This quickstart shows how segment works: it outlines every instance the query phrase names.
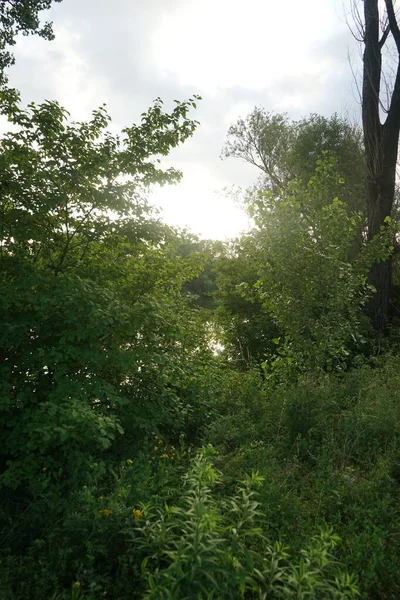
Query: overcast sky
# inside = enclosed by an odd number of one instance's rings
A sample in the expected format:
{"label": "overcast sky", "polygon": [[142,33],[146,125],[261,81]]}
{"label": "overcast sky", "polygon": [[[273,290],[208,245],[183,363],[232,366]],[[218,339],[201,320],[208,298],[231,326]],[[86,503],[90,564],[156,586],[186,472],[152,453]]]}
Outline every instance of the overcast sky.
{"label": "overcast sky", "polygon": [[184,100],[195,93],[204,97],[193,117],[202,122],[193,138],[171,153],[167,163],[183,170],[184,176],[181,185],[155,190],[150,201],[162,207],[165,220],[171,224],[188,227],[203,237],[222,238],[236,235],[246,224],[245,216],[222,191],[227,186],[248,186],[256,180],[257,171],[235,159],[223,161],[219,158],[228,127],[240,116],[246,116],[256,104],[269,111],[286,112],[293,119],[315,112],[328,116],[335,112],[356,120],[360,109],[348,57],[349,53],[354,67],[358,68],[359,50],[347,27],[341,0],[136,0],[64,0],[44,16],[54,22],[56,41],[48,42],[33,37],[20,39],[16,48],[17,62],[11,73],[11,81],[22,93],[24,101],[57,99],[70,111],[73,119],[89,118],[92,109],[106,101],[115,126],[121,128],[137,120],[158,95],[164,100],[166,109],[172,108],[174,99]]}

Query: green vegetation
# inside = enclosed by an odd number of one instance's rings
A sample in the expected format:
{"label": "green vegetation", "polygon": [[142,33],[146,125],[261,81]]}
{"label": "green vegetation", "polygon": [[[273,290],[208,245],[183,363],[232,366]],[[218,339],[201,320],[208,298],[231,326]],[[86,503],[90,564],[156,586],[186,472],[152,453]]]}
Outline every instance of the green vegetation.
{"label": "green vegetation", "polygon": [[[158,98],[137,124],[111,135],[108,114],[100,107],[88,123],[70,123],[68,113],[54,101],[22,108],[17,91],[8,89],[4,73],[0,109],[15,127],[0,138],[0,359],[0,596],[2,600],[194,599],[400,598],[400,367],[399,326],[394,317],[384,336],[374,330],[364,308],[376,292],[368,279],[372,266],[395,258],[396,218],[388,213],[374,236],[366,236],[361,198],[363,148],[359,133],[338,117],[327,120],[314,115],[297,123],[257,110],[228,134],[244,139],[249,126],[260,133],[266,154],[278,160],[256,191],[248,193],[248,208],[255,224],[242,238],[229,243],[202,241],[161,223],[145,200],[149,185],[179,182],[180,172],[160,169],[159,158],[194,134],[197,123],[190,116],[198,97],[177,104],[168,114]],[[8,13],[8,44],[18,30],[51,35],[50,25],[40,30],[36,15],[51,2],[26,2],[26,13]],[[357,168],[342,174],[350,153],[357,158]]]}

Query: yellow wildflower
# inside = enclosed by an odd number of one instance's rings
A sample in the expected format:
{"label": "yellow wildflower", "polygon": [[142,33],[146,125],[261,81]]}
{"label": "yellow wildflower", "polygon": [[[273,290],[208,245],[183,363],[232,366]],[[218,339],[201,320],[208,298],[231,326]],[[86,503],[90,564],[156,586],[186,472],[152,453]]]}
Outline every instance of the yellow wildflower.
{"label": "yellow wildflower", "polygon": [[139,509],[133,509],[132,512],[133,515],[135,520],[141,519],[140,518],[143,516],[143,512]]}
{"label": "yellow wildflower", "polygon": [[78,581],[74,582],[74,583],[72,587],[76,589],[78,589],[82,586],[81,585],[79,581]]}
{"label": "yellow wildflower", "polygon": [[133,460],[132,459],[128,459],[127,458],[126,463],[129,465],[133,464]]}
{"label": "yellow wildflower", "polygon": [[105,516],[110,516],[112,513],[113,512],[109,509],[102,509],[101,511],[100,509],[100,513],[104,515]]}

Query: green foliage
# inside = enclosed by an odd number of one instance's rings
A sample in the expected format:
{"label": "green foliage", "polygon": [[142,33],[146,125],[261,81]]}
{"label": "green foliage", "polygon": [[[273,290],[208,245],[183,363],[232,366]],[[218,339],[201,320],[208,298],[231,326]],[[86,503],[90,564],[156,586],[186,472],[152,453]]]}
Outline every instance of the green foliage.
{"label": "green foliage", "polygon": [[[161,100],[156,100],[153,107],[143,114],[141,124],[123,129],[123,136],[111,135],[107,129],[110,119],[104,107],[94,111],[92,120],[87,123],[68,123],[68,113],[55,102],[46,102],[38,106],[32,104],[23,111],[15,101],[9,102],[6,96],[4,109],[12,123],[18,126],[17,132],[5,134],[1,141],[2,211],[1,233],[3,242],[2,254],[29,254],[31,258],[57,273],[68,266],[71,261],[78,262],[92,241],[104,241],[106,233],[115,232],[117,228],[138,226],[146,207],[140,195],[151,184],[175,183],[182,175],[174,169],[163,170],[157,167],[157,156],[165,154],[192,134],[197,123],[188,119],[188,110],[195,104],[193,100],[179,104],[170,114],[163,113]],[[113,221],[108,211],[126,219],[131,217],[134,221]]]}
{"label": "green foliage", "polygon": [[[139,568],[144,556],[137,542],[138,528],[144,515],[139,508],[141,502],[173,500],[181,494],[180,478],[187,465],[188,449],[182,440],[176,447],[156,435],[122,462],[116,461],[115,454],[106,454],[89,465],[90,469],[84,485],[75,484],[68,496],[60,495],[60,486],[48,487],[42,495],[24,507],[24,518],[14,519],[2,533],[2,545],[1,554],[4,567],[0,576],[0,594],[2,598],[45,600],[49,598],[71,599],[71,587],[86,600],[95,600],[102,595],[124,599],[142,597],[146,587]],[[1,520],[10,515],[4,514],[6,505],[4,501]]]}
{"label": "green foliage", "polygon": [[[180,244],[177,235],[146,215],[149,211],[139,195],[150,182],[166,183],[176,181],[180,174],[171,169],[163,173],[151,160],[154,154],[163,154],[192,133],[196,123],[188,120],[187,111],[194,102],[179,104],[170,115],[161,112],[160,101],[143,116],[141,125],[125,129],[121,139],[106,132],[109,119],[103,108],[94,112],[92,122],[68,125],[67,115],[57,103],[49,102],[23,110],[13,104],[12,119],[19,129],[2,137],[0,163],[2,183],[0,227],[1,233],[1,305],[4,323],[1,334],[2,376],[1,484],[16,487],[26,478],[36,484],[43,471],[70,476],[77,471],[82,474],[93,453],[108,448],[126,420],[125,413],[135,400],[136,428],[158,404],[164,419],[169,412],[173,421],[181,411],[177,393],[173,391],[177,378],[177,354],[192,352],[195,361],[207,361],[194,327],[183,332],[181,319],[186,312],[186,306],[180,292],[183,282],[197,273],[199,266],[191,259],[178,259],[175,248]],[[110,210],[121,217],[116,221]],[[180,415],[180,424],[187,417]]]}
{"label": "green foliage", "polygon": [[[277,200],[292,181],[296,179],[306,186],[313,177],[317,160],[328,151],[335,159],[335,173],[342,180],[342,185],[333,190],[333,197],[340,193],[342,200],[348,205],[350,212],[359,211],[365,212],[365,180],[364,153],[361,130],[357,126],[353,126],[336,114],[328,119],[319,115],[313,114],[298,121],[290,121],[286,114],[276,114],[267,112],[261,108],[255,108],[245,119],[241,118],[237,123],[229,128],[226,143],[222,152],[222,158],[232,157],[241,159],[260,169],[263,173],[256,188],[271,191]],[[322,201],[328,203],[330,197],[324,197]]]}
{"label": "green foliage", "polygon": [[[195,100],[177,104],[171,114],[163,113],[160,99],[143,116],[140,124],[124,129],[120,137],[108,132],[109,118],[104,108],[95,111],[89,123],[69,123],[67,114],[55,101],[20,109],[17,94],[3,92],[3,109],[16,128],[1,138],[0,171],[2,190],[0,217],[1,307],[4,325],[0,334],[1,375],[0,424],[0,485],[2,489],[0,524],[5,568],[0,583],[1,597],[43,599],[72,597],[94,599],[102,592],[122,594],[133,585],[140,595],[137,549],[127,553],[127,540],[135,529],[138,502],[173,493],[179,467],[174,466],[179,439],[194,443],[213,416],[220,387],[220,368],[209,347],[202,312],[191,307],[183,286],[200,275],[205,256],[194,251],[182,252],[188,238],[156,220],[144,198],[148,185],[178,182],[181,174],[173,169],[161,170],[158,159],[193,133],[196,125],[187,115]],[[166,439],[160,454],[154,436]]]}
{"label": "green foliage", "polygon": [[54,2],[60,2],[63,0],[24,0],[20,1],[4,0],[0,3],[0,81],[3,85],[7,80],[4,71],[7,67],[13,65],[15,60],[13,56],[6,47],[15,45],[17,35],[21,34],[25,35],[36,34],[45,39],[50,40],[54,39],[52,24],[48,22],[41,26],[39,19],[39,13],[44,10],[48,10]]}
{"label": "green foliage", "polygon": [[296,136],[295,127],[284,114],[276,114],[268,113],[263,109],[255,108],[245,119],[241,118],[228,129],[227,141],[222,151],[222,158],[228,158],[232,157],[242,159],[263,171],[266,178],[265,184],[269,188],[276,190],[284,186],[291,178],[289,167],[288,154]]}
{"label": "green foliage", "polygon": [[399,598],[400,382],[395,330],[390,341],[394,356],[371,357],[375,344],[362,310],[373,290],[366,281],[370,265],[391,255],[395,226],[388,218],[373,241],[363,243],[363,150],[358,130],[336,116],[328,119],[313,115],[296,123],[258,109],[229,130],[225,156],[241,157],[263,170],[262,192],[247,198],[254,225],[250,233],[230,244],[199,240],[162,223],[144,199],[150,186],[179,182],[180,171],[161,168],[160,158],[192,135],[198,123],[188,117],[196,96],[165,113],[159,97],[138,123],[112,135],[105,107],[96,110],[88,123],[75,123],[58,103],[49,101],[21,108],[18,91],[6,89],[4,69],[14,61],[6,49],[19,33],[52,37],[51,25],[39,26],[38,13],[52,4],[51,0],[0,1],[0,106],[14,128],[0,138],[0,404],[0,597],[5,600],[191,599],[232,598]]}
{"label": "green foliage", "polygon": [[341,200],[346,204],[350,212],[360,211],[365,214],[365,173],[363,139],[361,129],[335,114],[329,119],[313,113],[308,117],[302,119],[294,124],[296,135],[288,159],[292,176],[299,179],[306,185],[314,177],[316,162],[327,152],[336,159],[333,168],[340,181],[336,185],[333,195],[339,195]]}
{"label": "green foliage", "polygon": [[220,242],[209,240],[198,240],[189,236],[184,241],[177,251],[182,257],[192,256],[196,256],[202,261],[203,267],[199,275],[192,280],[185,283],[183,287],[183,293],[187,295],[192,305],[211,311],[215,308],[214,294],[216,290],[216,275],[214,267],[219,255],[223,252],[224,245]]}
{"label": "green foliage", "polygon": [[326,374],[319,377],[309,374],[294,385],[271,388],[256,371],[233,375],[226,387],[226,402],[222,405],[219,416],[208,429],[208,439],[221,453],[216,459],[217,466],[238,479],[250,470],[259,470],[269,483],[260,490],[259,502],[266,519],[268,537],[279,537],[298,551],[314,533],[316,525],[330,527],[343,539],[338,555],[348,571],[358,573],[362,598],[396,597],[400,589],[400,582],[397,565],[400,548],[398,535],[399,519],[399,452],[400,430],[399,357],[386,356],[338,375]]}
{"label": "green foliage", "polygon": [[213,488],[218,483],[223,484],[223,479],[213,468],[205,452],[194,459],[192,468],[185,478],[184,492],[180,505],[160,507],[144,506],[145,523],[140,530],[143,536],[141,543],[146,551],[152,551],[141,564],[148,583],[148,590],[144,597],[166,599],[259,597],[264,598],[312,597],[317,598],[355,598],[358,594],[354,579],[340,569],[330,553],[340,539],[329,531],[314,537],[298,559],[291,559],[286,548],[279,543],[270,544],[258,523],[261,517],[260,508],[254,489],[262,484],[262,478],[257,474],[247,477],[238,487],[234,496],[221,502],[214,497]]}
{"label": "green foliage", "polygon": [[344,204],[336,197],[329,204],[320,200],[328,197],[337,178],[332,169],[335,160],[329,155],[318,163],[316,173],[305,190],[294,182],[286,191],[278,203],[271,193],[262,193],[254,208],[255,228],[248,237],[247,245],[252,248],[253,260],[257,269],[258,279],[251,289],[248,281],[242,284],[241,291],[245,297],[254,293],[254,287],[266,313],[270,314],[281,335],[273,338],[278,350],[264,364],[265,369],[279,380],[306,369],[323,369],[332,370],[344,368],[354,354],[361,351],[368,331],[368,325],[362,309],[373,291],[366,281],[372,261],[387,257],[390,253],[390,231],[385,229],[370,243],[361,243],[357,253],[353,256],[353,245],[362,224],[362,214],[349,214]]}
{"label": "green foliage", "polygon": [[252,366],[259,365],[264,360],[266,352],[274,352],[273,338],[279,336],[280,331],[264,307],[263,302],[254,286],[258,279],[258,273],[259,267],[252,243],[248,238],[244,237],[226,248],[225,252],[216,258],[214,267],[216,274],[217,289],[215,293],[216,308],[214,316],[218,338],[223,346],[223,353],[236,368],[244,370]]}

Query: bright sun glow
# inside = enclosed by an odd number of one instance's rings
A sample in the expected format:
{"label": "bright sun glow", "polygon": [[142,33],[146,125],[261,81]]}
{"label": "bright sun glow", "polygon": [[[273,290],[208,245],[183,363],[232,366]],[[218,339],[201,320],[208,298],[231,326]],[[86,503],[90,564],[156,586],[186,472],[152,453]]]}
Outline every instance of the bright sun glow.
{"label": "bright sun glow", "polygon": [[162,217],[167,223],[181,227],[188,227],[194,234],[200,234],[202,238],[217,239],[222,239],[236,236],[240,231],[246,228],[248,222],[245,214],[239,207],[234,205],[232,199],[226,197],[216,189],[215,182],[205,168],[195,164],[186,166],[183,179],[178,186],[166,186],[155,190],[150,199],[151,203],[162,207]]}

